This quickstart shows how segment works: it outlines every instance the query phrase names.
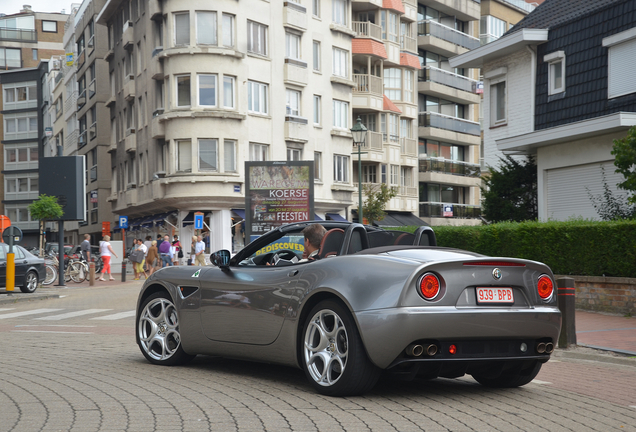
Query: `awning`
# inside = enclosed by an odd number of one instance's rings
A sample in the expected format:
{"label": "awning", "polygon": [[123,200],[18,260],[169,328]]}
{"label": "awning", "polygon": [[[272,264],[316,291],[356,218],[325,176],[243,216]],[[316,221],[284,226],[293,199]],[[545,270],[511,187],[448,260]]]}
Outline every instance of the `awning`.
{"label": "awning", "polygon": [[382,226],[400,227],[403,226],[429,226],[429,224],[425,222],[418,217],[409,212],[387,212],[385,218],[380,221],[375,221],[375,225]]}
{"label": "awning", "polygon": [[314,213],[314,220],[320,221],[324,220],[321,217]]}
{"label": "awning", "polygon": [[239,217],[243,219],[245,219],[245,210],[243,209],[231,209],[231,211],[237,215]]}
{"label": "awning", "polygon": [[337,213],[326,213],[326,216],[330,219],[336,221],[342,221],[347,222],[347,219],[346,219],[339,214]]}

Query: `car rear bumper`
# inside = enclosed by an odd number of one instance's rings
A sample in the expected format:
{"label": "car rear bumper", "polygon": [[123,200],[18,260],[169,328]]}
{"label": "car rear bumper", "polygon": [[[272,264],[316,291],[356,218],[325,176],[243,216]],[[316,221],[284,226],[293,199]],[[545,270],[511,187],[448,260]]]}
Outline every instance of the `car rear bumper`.
{"label": "car rear bumper", "polygon": [[[395,308],[358,312],[354,314],[359,326],[361,336],[371,361],[383,370],[403,361],[423,360],[430,361],[452,361],[456,360],[481,361],[488,359],[502,360],[516,358],[550,358],[547,354],[537,354],[536,345],[540,341],[556,344],[561,326],[561,314],[557,307],[541,307],[533,309],[417,307],[413,308]],[[420,356],[412,358],[405,354],[406,348],[413,344],[427,344],[434,343],[438,348],[438,353],[432,356]],[[457,354],[452,355],[448,353],[448,347],[453,344],[459,348]],[[524,353],[519,349],[524,342],[527,348]]]}

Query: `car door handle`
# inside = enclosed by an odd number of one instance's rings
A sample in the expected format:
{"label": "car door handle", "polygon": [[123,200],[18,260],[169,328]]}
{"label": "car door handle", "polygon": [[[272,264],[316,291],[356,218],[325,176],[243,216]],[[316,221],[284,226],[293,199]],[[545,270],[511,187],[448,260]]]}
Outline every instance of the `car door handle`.
{"label": "car door handle", "polygon": [[293,270],[289,272],[288,275],[290,277],[296,276],[298,274],[298,270]]}

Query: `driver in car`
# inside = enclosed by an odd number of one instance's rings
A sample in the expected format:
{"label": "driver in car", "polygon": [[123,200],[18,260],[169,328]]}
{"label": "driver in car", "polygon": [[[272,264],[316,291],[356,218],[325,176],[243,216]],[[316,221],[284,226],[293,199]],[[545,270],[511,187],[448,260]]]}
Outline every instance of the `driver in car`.
{"label": "driver in car", "polygon": [[312,261],[318,258],[319,249],[323,238],[326,233],[326,229],[321,224],[313,224],[306,227],[302,230],[304,237],[304,251],[300,262]]}

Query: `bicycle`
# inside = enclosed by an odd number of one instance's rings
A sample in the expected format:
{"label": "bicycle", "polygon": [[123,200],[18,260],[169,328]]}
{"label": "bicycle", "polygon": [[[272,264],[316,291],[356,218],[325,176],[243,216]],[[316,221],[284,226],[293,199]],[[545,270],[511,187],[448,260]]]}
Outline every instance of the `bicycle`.
{"label": "bicycle", "polygon": [[[64,278],[66,282],[72,281],[79,283],[85,281],[88,275],[88,265],[80,260],[74,259],[69,259],[69,262],[65,269]],[[59,259],[54,255],[49,257],[51,262],[45,264],[46,266],[46,275],[43,284],[48,285],[52,283],[57,279],[59,272]]]}

